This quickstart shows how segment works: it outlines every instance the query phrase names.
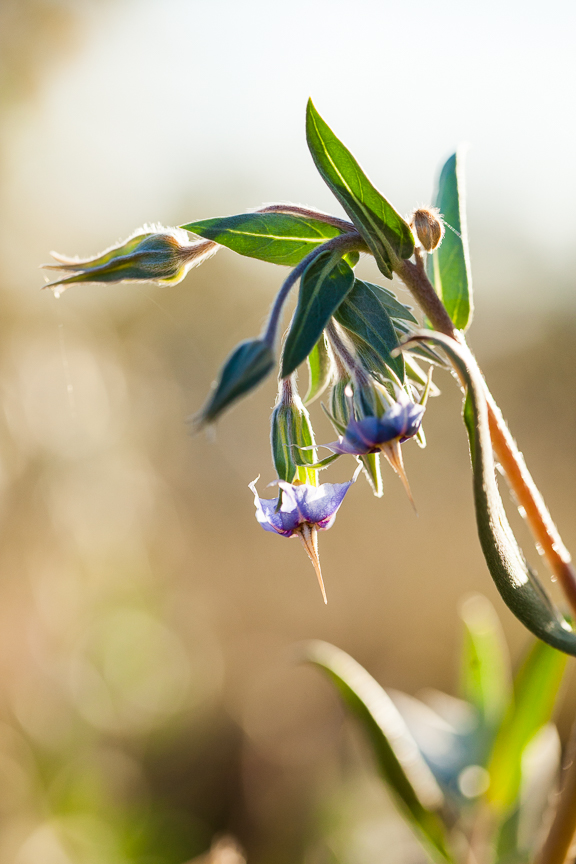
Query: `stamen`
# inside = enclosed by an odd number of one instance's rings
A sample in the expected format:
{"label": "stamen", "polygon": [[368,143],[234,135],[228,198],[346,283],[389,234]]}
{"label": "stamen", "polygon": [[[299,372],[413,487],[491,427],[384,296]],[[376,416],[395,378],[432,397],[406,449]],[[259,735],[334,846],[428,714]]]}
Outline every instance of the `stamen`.
{"label": "stamen", "polygon": [[325,604],[327,604],[327,598],[323,581],[320,563],[318,554],[317,527],[304,522],[298,529],[298,534],[304,547],[306,552],[314,567]]}
{"label": "stamen", "polygon": [[395,472],[400,478],[415,512],[417,512],[415,504],[404,467],[401,447],[399,441],[395,441],[387,442],[382,445],[382,452]]}

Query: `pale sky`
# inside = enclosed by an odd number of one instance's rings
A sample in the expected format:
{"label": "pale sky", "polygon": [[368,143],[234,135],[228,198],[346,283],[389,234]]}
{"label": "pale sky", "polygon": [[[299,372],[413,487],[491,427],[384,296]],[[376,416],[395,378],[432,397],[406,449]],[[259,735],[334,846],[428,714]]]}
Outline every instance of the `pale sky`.
{"label": "pale sky", "polygon": [[[308,203],[338,212],[338,206],[315,171],[304,140],[305,101],[311,95],[320,113],[352,150],[372,180],[402,213],[430,200],[437,165],[461,142],[468,142],[468,210],[483,269],[490,249],[524,248],[531,257],[558,259],[560,268],[572,261],[576,231],[574,154],[576,142],[576,4],[559,0],[544,3],[446,0],[402,2],[303,0],[282,4],[261,0],[121,0],[104,6],[84,2],[81,45],[48,76],[36,104],[13,120],[13,168],[7,203],[19,201],[22,222],[52,248],[89,255],[146,221],[176,222],[241,211],[266,201],[287,200]],[[17,249],[23,225],[14,220],[3,241]]]}

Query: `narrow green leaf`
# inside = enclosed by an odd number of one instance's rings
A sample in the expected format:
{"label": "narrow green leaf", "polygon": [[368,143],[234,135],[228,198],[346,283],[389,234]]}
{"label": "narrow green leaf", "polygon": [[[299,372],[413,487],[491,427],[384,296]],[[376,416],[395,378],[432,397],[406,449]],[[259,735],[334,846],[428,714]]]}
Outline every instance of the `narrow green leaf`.
{"label": "narrow green leaf", "polygon": [[302,276],[297,307],[284,348],[281,374],[283,378],[292,373],[306,358],[315,346],[330,318],[353,287],[355,274],[337,252],[323,252],[309,265]]}
{"label": "narrow green leaf", "polygon": [[365,282],[374,292],[379,298],[382,305],[386,308],[392,319],[405,320],[418,325],[418,321],[413,314],[410,307],[400,302],[394,293],[388,289],[372,283]]}
{"label": "narrow green leaf", "polygon": [[339,649],[324,642],[314,641],[306,646],[305,659],[323,670],[335,685],[347,706],[356,717],[372,746],[381,774],[401,810],[428,850],[436,860],[443,862],[452,860],[447,844],[446,829],[437,811],[443,803],[442,792],[421,754],[401,715],[383,688],[351,657]]}
{"label": "narrow green leaf", "polygon": [[309,380],[309,387],[303,402],[307,405],[310,404],[325,391],[330,382],[332,373],[332,361],[327,349],[324,333],[323,332],[320,338],[308,356]]}
{"label": "narrow green leaf", "polygon": [[[333,454],[311,465],[303,461],[300,455],[296,455],[294,458],[295,463],[300,467],[305,467],[309,470],[321,470],[329,466],[339,458],[341,454]],[[295,451],[298,454],[298,450]]]}
{"label": "narrow green leaf", "polygon": [[192,222],[182,226],[185,230],[214,241],[242,255],[280,265],[295,266],[310,252],[319,245],[343,232],[337,227],[310,217],[272,212],[270,213],[249,213],[220,218],[214,218]]}
{"label": "narrow green leaf", "polygon": [[362,339],[373,349],[384,364],[392,369],[403,382],[404,379],[404,362],[401,354],[392,358],[391,353],[399,344],[395,328],[389,313],[382,302],[380,289],[375,285],[356,279],[353,288],[338,308],[334,316],[337,321],[348,330],[354,333]]}
{"label": "narrow green leaf", "polygon": [[476,594],[465,601],[460,612],[464,627],[461,667],[461,696],[476,708],[484,726],[494,730],[500,720],[510,697],[511,687],[510,664],[509,657],[499,621],[492,606],[486,598]]}
{"label": "narrow green leaf", "polygon": [[[423,386],[428,386],[428,375],[416,360],[412,351],[405,351],[404,356],[407,377]],[[430,396],[435,397],[439,395],[441,391],[439,389],[433,382],[430,382],[429,389]]]}
{"label": "narrow green leaf", "polygon": [[376,498],[381,498],[383,494],[383,488],[380,461],[380,453],[369,454],[358,457],[363,465],[363,472],[369,483]]}
{"label": "narrow green leaf", "polygon": [[258,339],[244,341],[238,345],[224,363],[217,383],[212,394],[197,419],[197,424],[201,426],[215,421],[223,411],[233,403],[256,387],[272,370],[275,364],[274,354],[268,344]]}
{"label": "narrow green leaf", "polygon": [[346,211],[373,254],[380,270],[388,278],[392,278],[392,257],[410,258],[414,250],[414,240],[409,226],[367,178],[356,160],[323,120],[309,99],[307,108],[306,129],[309,149],[319,172]]}
{"label": "narrow green leaf", "polygon": [[479,538],[489,571],[505,603],[520,621],[538,638],[561,651],[576,656],[576,634],[569,623],[553,604],[537,577],[527,563],[512,532],[506,516],[496,481],[486,402],[481,377],[472,357],[454,340],[441,334],[421,331],[413,336],[413,343],[428,340],[442,347],[467,385],[468,393],[465,419],[470,437],[476,516]]}
{"label": "narrow green leaf", "polygon": [[459,151],[451,156],[444,165],[440,175],[435,202],[445,221],[451,227],[446,228],[444,238],[439,248],[428,256],[427,266],[428,274],[450,317],[456,327],[463,330],[471,323],[473,311],[472,282],[469,254],[465,207],[464,176],[463,169],[464,153]]}
{"label": "narrow green leaf", "polygon": [[522,757],[527,746],[537,733],[550,720],[567,662],[566,655],[541,642],[535,642],[514,681],[514,693],[495,741],[488,768],[490,776],[490,785],[486,795],[487,799],[495,809],[505,812],[515,804],[519,793],[522,776]]}
{"label": "narrow green leaf", "polygon": [[[445,368],[449,365],[446,361],[435,349],[419,340],[415,345],[409,346],[406,350],[403,346],[403,355],[409,351],[420,359],[437,366]],[[405,322],[395,319],[394,325],[401,342],[409,338],[411,334],[415,332],[414,329],[406,325]]]}

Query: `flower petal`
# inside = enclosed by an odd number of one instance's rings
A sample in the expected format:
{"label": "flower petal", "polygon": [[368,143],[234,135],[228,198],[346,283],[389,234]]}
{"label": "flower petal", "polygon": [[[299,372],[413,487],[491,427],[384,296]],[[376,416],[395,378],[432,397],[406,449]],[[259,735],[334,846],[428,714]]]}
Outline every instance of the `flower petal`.
{"label": "flower petal", "polygon": [[256,516],[257,520],[266,531],[276,533],[288,537],[292,536],[298,525],[301,520],[298,510],[291,501],[286,502],[286,496],[283,496],[281,508],[277,510],[278,499],[263,499],[258,496],[255,485],[257,479],[248,486],[254,494],[254,501],[256,508]]}
{"label": "flower petal", "polygon": [[332,484],[326,483],[316,487],[306,484],[291,487],[298,504],[298,509],[303,521],[314,524],[321,530],[328,529],[333,523],[337,512],[348,490],[354,481],[350,481],[340,484]]}

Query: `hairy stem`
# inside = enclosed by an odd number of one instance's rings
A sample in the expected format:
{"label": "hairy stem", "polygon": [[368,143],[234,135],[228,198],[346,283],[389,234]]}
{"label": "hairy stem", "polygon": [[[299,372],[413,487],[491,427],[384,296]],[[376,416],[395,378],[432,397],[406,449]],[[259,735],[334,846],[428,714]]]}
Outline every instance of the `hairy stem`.
{"label": "hairy stem", "polygon": [[[527,522],[538,546],[542,551],[552,572],[556,577],[572,610],[576,615],[576,572],[571,562],[571,557],[563,542],[538,489],[492,395],[485,384],[485,391],[488,404],[489,422],[493,448],[519,505],[525,510]],[[435,329],[465,345],[464,335],[455,328],[442,302],[436,293],[425,272],[420,254],[416,251],[416,263],[397,258],[394,262],[395,272],[408,288]]]}
{"label": "hairy stem", "polygon": [[315,219],[334,226],[340,229],[345,233],[351,233],[356,231],[355,227],[352,223],[347,221],[315,209],[298,205],[288,204],[270,204],[260,208],[255,212],[264,213],[271,213],[273,212],[306,217]]}
{"label": "hairy stem", "polygon": [[348,233],[342,234],[329,240],[313,249],[290,273],[280,289],[275,299],[266,328],[262,338],[270,347],[274,346],[282,309],[291,289],[307,268],[320,254],[327,252],[339,252],[342,256],[351,251],[368,251],[366,244],[359,234],[353,230]]}

